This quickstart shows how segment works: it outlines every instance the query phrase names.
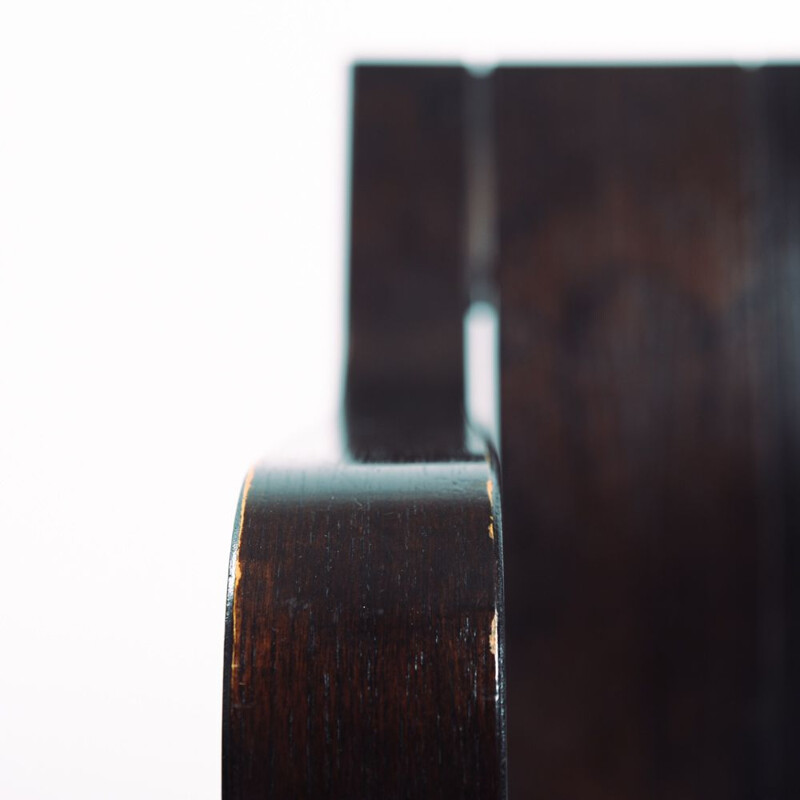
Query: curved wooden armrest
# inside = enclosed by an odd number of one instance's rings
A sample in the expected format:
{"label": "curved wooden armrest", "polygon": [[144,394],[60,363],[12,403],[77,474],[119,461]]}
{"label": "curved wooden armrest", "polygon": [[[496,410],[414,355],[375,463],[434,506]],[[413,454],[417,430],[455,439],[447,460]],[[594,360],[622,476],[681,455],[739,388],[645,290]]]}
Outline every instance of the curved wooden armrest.
{"label": "curved wooden armrest", "polygon": [[288,797],[380,798],[498,797],[504,784],[501,539],[497,475],[486,458],[451,462],[400,464],[343,464],[332,468],[287,472],[258,467],[249,473],[242,492],[231,560],[228,601],[224,706],[224,794],[225,798]]}

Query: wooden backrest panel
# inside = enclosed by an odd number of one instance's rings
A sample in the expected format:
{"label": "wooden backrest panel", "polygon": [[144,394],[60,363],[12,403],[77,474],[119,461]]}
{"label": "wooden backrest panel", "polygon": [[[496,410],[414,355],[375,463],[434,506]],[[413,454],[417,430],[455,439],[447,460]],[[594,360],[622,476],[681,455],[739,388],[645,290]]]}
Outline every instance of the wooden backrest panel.
{"label": "wooden backrest panel", "polygon": [[795,591],[788,580],[796,524],[797,339],[792,328],[798,305],[798,209],[797,133],[798,74],[710,68],[505,69],[494,74],[501,289],[503,462],[507,571],[510,796],[596,799],[797,797],[796,744],[795,624],[787,622]]}

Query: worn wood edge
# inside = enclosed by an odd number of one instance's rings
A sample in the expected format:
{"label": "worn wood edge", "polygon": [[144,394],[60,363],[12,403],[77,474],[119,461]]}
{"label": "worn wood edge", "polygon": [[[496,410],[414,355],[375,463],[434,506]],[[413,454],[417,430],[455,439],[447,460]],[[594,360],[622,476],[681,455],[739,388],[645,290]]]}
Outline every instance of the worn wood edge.
{"label": "worn wood edge", "polygon": [[[485,456],[489,477],[486,483],[489,517],[487,534],[493,542],[494,562],[493,590],[494,598],[494,615],[489,641],[489,649],[495,659],[495,716],[497,773],[499,780],[499,800],[506,800],[508,791],[507,762],[506,689],[505,659],[506,655],[504,585],[501,472],[499,459],[492,445],[487,445]],[[239,558],[242,532],[247,514],[248,497],[256,474],[267,467],[262,463],[256,463],[248,472],[244,480],[237,505],[233,530],[227,581],[223,684],[222,755],[222,797],[235,797],[236,775],[231,773],[231,750],[230,731],[232,688],[235,668],[233,657],[240,611],[237,607],[239,580],[243,574]],[[399,461],[389,465],[409,467],[415,462]]]}
{"label": "worn wood edge", "polygon": [[223,796],[232,777],[228,773],[230,762],[228,755],[230,751],[229,726],[230,713],[233,645],[235,640],[234,621],[235,594],[238,574],[240,537],[249,493],[257,466],[253,465],[248,471],[244,479],[237,504],[229,560],[226,600],[224,647],[222,726],[222,790]]}
{"label": "worn wood edge", "polygon": [[504,561],[504,541],[502,515],[502,470],[498,454],[494,446],[487,444],[486,458],[491,476],[487,488],[490,506],[490,523],[493,527],[493,537],[495,541],[496,565],[495,587],[496,595],[495,626],[495,655],[497,695],[498,737],[500,749],[500,761],[499,766],[503,800],[508,797],[508,776],[507,707],[506,654],[506,623]]}

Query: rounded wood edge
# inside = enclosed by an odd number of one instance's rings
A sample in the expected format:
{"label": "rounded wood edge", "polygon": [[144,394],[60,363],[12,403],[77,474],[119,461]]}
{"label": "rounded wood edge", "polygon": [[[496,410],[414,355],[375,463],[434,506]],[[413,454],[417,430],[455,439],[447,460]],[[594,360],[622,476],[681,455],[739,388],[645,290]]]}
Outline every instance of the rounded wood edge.
{"label": "rounded wood edge", "polygon": [[[223,708],[223,799],[250,798],[269,792],[290,792],[293,797],[330,796],[368,797],[380,793],[394,797],[506,797],[505,674],[505,618],[503,604],[502,530],[500,473],[493,455],[485,459],[431,464],[344,464],[328,470],[273,471],[259,465],[246,475],[239,501],[233,535],[227,592]],[[287,599],[281,578],[264,583],[263,566],[281,555],[285,567],[297,570],[291,580],[313,592],[315,583],[301,564],[317,558],[325,567],[340,570],[345,563],[313,546],[314,535],[344,526],[349,546],[365,536],[389,549],[360,561],[350,582],[355,587],[366,573],[384,584],[379,591],[393,596],[394,609],[358,608],[358,591],[348,595],[345,583],[333,582],[334,605],[342,612],[338,628],[324,623],[314,629],[320,651],[341,653],[351,672],[321,671],[306,642],[292,641],[304,602],[311,603],[309,615],[329,613],[319,600]],[[362,747],[338,749],[330,736],[331,714],[313,706],[326,679],[339,699],[328,709]],[[432,574],[435,580],[404,595],[392,595],[392,567]],[[414,664],[432,679],[402,696],[400,672],[417,657],[411,650],[420,646],[418,662],[427,647],[428,661]],[[275,663],[275,639],[265,641],[266,630],[278,631],[293,653],[288,661]],[[439,554],[419,544],[397,549],[397,538],[404,530],[438,546]],[[399,744],[391,721],[407,724],[416,735]],[[376,669],[372,684],[357,685],[364,664]],[[302,750],[311,769],[286,766]],[[395,522],[376,534],[374,522],[382,513]],[[305,734],[298,736],[292,703],[304,718]],[[436,625],[426,632],[413,626],[427,615]],[[242,653],[263,660],[254,666],[241,663]],[[248,697],[262,708],[242,710]],[[464,675],[472,675],[472,689],[465,690]],[[474,649],[477,633],[479,629],[485,644]],[[386,726],[370,732],[365,729],[376,721]],[[491,655],[491,681],[487,673],[487,653]],[[398,527],[398,518],[404,514],[409,519]],[[452,704],[441,698],[451,691]]]}

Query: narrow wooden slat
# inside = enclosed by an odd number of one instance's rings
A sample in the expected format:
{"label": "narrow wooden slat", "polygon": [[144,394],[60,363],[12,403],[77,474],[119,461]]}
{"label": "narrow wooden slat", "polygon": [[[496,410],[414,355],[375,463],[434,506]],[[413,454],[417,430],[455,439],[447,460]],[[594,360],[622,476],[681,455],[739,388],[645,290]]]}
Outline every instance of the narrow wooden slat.
{"label": "narrow wooden slat", "polygon": [[349,446],[358,456],[382,457],[400,450],[439,456],[460,451],[464,444],[462,324],[466,293],[463,284],[466,214],[464,69],[453,67],[364,66],[354,70],[354,94],[351,197],[349,361],[346,394],[346,414]]}
{"label": "narrow wooden slat", "polygon": [[762,494],[759,552],[759,695],[758,700],[760,765],[759,798],[792,798],[800,796],[800,568],[800,322],[800,70],[796,67],[769,67],[751,75],[752,110],[755,117],[756,147],[751,169],[753,180],[753,259],[762,277],[753,315],[758,333],[757,385],[754,390],[759,411],[757,433]]}

